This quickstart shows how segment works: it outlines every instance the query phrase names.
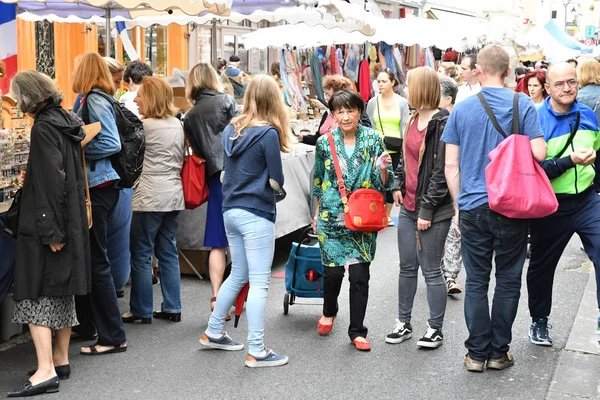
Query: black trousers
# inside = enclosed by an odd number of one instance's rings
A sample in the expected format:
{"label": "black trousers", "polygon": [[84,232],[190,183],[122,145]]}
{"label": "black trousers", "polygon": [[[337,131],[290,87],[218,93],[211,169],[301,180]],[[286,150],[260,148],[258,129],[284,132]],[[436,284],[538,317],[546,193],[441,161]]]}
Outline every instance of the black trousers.
{"label": "black trousers", "polygon": [[119,197],[119,190],[113,187],[105,187],[101,188],[90,188],[90,196],[92,207],[93,226],[90,230],[90,241],[92,272],[92,293],[86,296],[76,296],[77,315],[80,325],[76,332],[81,333],[89,333],[94,331],[94,325],[98,335],[97,344],[107,346],[118,346],[126,342],[126,336],[116,295],[114,283],[111,273],[111,265],[107,253],[108,242],[107,237],[108,220],[116,207]]}
{"label": "black trousers", "polygon": [[[369,271],[370,263],[362,263],[349,266],[350,298],[350,324],[348,332],[351,341],[360,336],[367,338],[368,329],[363,325],[368,301],[370,273]],[[324,296],[323,315],[326,317],[333,317],[337,315],[338,309],[338,299],[342,284],[345,272],[345,267],[325,267],[323,275],[324,279]]]}

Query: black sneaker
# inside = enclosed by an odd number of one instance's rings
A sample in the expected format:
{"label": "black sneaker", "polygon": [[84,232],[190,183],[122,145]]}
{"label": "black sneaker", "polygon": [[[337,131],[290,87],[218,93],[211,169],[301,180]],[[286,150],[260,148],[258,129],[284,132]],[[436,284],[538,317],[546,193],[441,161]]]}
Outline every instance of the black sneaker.
{"label": "black sneaker", "polygon": [[529,335],[531,343],[538,345],[545,346],[552,346],[553,343],[548,330],[552,328],[548,323],[548,318],[547,317],[543,318],[534,318],[532,323],[530,329]]}
{"label": "black sneaker", "polygon": [[386,336],[385,342],[392,344],[398,344],[402,342],[411,338],[412,336],[412,326],[408,323],[402,323],[397,318],[396,322],[397,321],[391,333]]}
{"label": "black sneaker", "polygon": [[434,329],[428,326],[428,329],[424,336],[417,342],[417,346],[421,347],[432,348],[437,348],[443,344],[443,336],[442,331],[438,329]]}

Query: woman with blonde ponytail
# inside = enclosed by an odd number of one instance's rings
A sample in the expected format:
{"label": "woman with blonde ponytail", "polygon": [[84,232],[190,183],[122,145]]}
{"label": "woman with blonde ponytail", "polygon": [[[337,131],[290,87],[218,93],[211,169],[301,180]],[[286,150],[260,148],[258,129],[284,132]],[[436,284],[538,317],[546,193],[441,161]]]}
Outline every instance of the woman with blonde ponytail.
{"label": "woman with blonde ponytail", "polygon": [[225,226],[230,248],[232,263],[231,274],[221,287],[207,328],[201,337],[200,343],[206,347],[224,350],[243,350],[244,345],[231,339],[223,329],[227,313],[243,286],[249,281],[250,285],[246,308],[248,320],[248,353],[245,363],[247,367],[268,367],[284,365],[288,362],[287,356],[275,353],[264,346],[264,329],[266,302],[274,251],[276,210],[275,191],[283,188],[284,178],[280,152],[289,152],[292,142],[287,114],[277,83],[271,76],[261,75],[253,78],[249,84],[244,99],[245,109],[242,115],[233,119],[231,124],[223,132],[222,141],[225,152],[223,175],[223,206]]}

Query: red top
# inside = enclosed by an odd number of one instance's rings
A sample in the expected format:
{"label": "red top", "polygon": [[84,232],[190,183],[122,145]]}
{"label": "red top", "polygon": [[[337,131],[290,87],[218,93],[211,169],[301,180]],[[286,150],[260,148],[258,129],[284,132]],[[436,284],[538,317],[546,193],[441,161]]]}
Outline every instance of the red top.
{"label": "red top", "polygon": [[406,193],[405,193],[403,205],[406,210],[414,212],[416,209],[416,194],[418,179],[418,175],[420,152],[427,128],[426,126],[423,130],[418,130],[418,125],[419,117],[417,117],[410,126],[405,139],[405,151],[404,158],[406,178],[405,181]]}

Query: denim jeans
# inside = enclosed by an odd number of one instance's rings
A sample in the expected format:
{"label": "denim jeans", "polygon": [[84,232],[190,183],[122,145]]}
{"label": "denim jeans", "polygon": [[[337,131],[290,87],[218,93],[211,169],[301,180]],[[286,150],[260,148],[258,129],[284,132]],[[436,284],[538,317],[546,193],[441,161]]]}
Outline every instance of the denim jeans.
{"label": "denim jeans", "polygon": [[131,228],[131,283],[130,310],[133,315],[145,318],[151,318],[153,311],[152,266],[151,258],[154,252],[159,262],[160,268],[160,282],[163,299],[161,311],[173,313],[181,313],[180,276],[180,270],[178,258],[178,251],[176,245],[176,235],[179,224],[179,210],[170,212],[137,212],[133,213]]}
{"label": "denim jeans", "polygon": [[224,219],[231,255],[232,264],[231,273],[219,290],[214,310],[210,318],[206,333],[213,337],[221,337],[225,321],[225,317],[243,286],[249,281],[250,287],[246,307],[248,323],[248,347],[249,353],[254,354],[262,352],[264,348],[264,328],[266,304],[275,244],[275,224],[267,220],[242,209],[231,209],[224,212]]}
{"label": "denim jeans", "polygon": [[116,207],[109,219],[108,224],[108,255],[111,265],[111,274],[117,291],[123,290],[131,272],[130,261],[130,231],[132,215],[132,205],[133,189],[122,189],[119,194],[119,199]]}
{"label": "denim jeans", "polygon": [[427,286],[427,295],[429,306],[429,318],[428,323],[431,328],[442,330],[447,300],[446,284],[442,274],[441,263],[444,247],[450,224],[450,219],[433,223],[430,228],[424,231],[417,231],[417,216],[415,212],[409,211],[402,207],[399,215],[397,232],[398,238],[398,246],[400,257],[400,269],[398,285],[399,309],[399,321],[405,323],[410,323],[415,295],[418,283],[418,271],[420,266]]}
{"label": "denim jeans", "polygon": [[[466,287],[464,303],[465,315],[469,336],[465,344],[471,358],[478,361],[484,361],[489,358],[496,359],[508,351],[512,338],[512,326],[517,312],[520,296],[522,271],[526,256],[528,221],[508,218],[494,212],[487,204],[471,210],[460,212],[460,227],[462,235],[462,246],[463,258],[466,274]],[[488,295],[493,253],[495,252],[496,284],[490,317]]]}

